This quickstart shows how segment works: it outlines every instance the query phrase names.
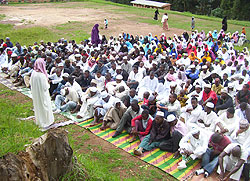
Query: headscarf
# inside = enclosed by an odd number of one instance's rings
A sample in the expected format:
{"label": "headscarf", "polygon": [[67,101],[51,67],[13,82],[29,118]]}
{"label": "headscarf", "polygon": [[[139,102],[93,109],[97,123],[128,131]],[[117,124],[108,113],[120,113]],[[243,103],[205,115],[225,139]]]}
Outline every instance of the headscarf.
{"label": "headscarf", "polygon": [[36,72],[40,72],[44,74],[45,74],[45,75],[48,80],[48,75],[46,70],[46,66],[45,62],[43,58],[39,58],[35,61],[34,65],[34,69]]}
{"label": "headscarf", "polygon": [[96,45],[100,44],[101,40],[99,38],[99,28],[98,30],[99,24],[95,24],[92,30],[91,35],[91,42],[92,44],[96,44]]}

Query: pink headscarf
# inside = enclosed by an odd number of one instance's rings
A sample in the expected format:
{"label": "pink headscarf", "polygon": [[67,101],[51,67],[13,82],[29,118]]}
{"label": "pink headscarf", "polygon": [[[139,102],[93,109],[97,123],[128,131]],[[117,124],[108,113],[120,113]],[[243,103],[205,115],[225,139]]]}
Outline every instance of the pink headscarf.
{"label": "pink headscarf", "polygon": [[48,80],[48,75],[46,69],[45,62],[43,58],[39,58],[35,61],[34,65],[34,69],[36,72],[40,72],[44,74],[45,74],[45,75],[47,78]]}

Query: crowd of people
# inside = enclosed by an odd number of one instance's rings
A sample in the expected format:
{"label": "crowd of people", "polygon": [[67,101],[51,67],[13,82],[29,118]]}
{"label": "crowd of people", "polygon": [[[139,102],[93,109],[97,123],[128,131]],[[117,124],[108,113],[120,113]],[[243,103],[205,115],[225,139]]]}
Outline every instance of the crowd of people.
{"label": "crowd of people", "polygon": [[[159,36],[154,36],[150,33],[146,36],[135,36],[123,33],[118,36],[107,38],[99,35],[98,25],[94,25],[90,39],[83,41],[78,44],[73,40],[60,39],[56,42],[36,42],[32,45],[26,47],[17,42],[14,46],[9,37],[0,40],[0,72],[6,73],[6,79],[13,77],[15,86],[24,85],[32,90],[36,118],[50,120],[46,125],[37,123],[42,127],[46,127],[53,123],[53,113],[47,109],[52,109],[50,99],[55,100],[54,114],[67,111],[77,115],[77,119],[86,120],[94,116],[92,126],[102,122],[101,131],[110,128],[116,130],[112,138],[118,137],[124,129],[133,136],[130,142],[140,139],[141,143],[133,154],[140,155],[155,148],[174,153],[176,158],[181,156],[182,160],[178,165],[178,169],[185,169],[189,160],[202,159],[201,169],[195,171],[197,175],[203,174],[207,177],[218,167],[217,171],[222,179],[239,180],[243,172],[245,180],[249,180],[250,128],[250,102],[249,79],[250,69],[249,65],[250,57],[248,49],[244,48],[240,53],[233,48],[246,40],[245,34],[216,31],[206,33],[195,30],[191,33],[185,32],[178,36],[168,37],[163,33]],[[45,94],[38,94],[39,89],[48,92],[49,97]],[[43,106],[34,99],[43,101]],[[38,79],[40,75],[43,79]]]}

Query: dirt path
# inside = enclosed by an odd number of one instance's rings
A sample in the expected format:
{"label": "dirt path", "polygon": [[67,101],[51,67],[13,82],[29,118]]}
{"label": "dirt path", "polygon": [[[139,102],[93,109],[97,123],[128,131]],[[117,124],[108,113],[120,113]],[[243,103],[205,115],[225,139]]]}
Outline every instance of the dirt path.
{"label": "dirt path", "polygon": [[[100,33],[110,36],[111,35],[117,36],[120,32],[125,32],[136,35],[146,35],[151,32],[154,35],[160,35],[164,32],[167,36],[171,36],[174,34],[182,34],[183,30],[173,28],[166,32],[158,25],[150,25],[146,23],[139,23],[129,19],[128,17],[131,17],[135,15],[126,15],[118,14],[114,12],[112,13],[109,11],[104,9],[88,8],[84,8],[82,3],[72,2],[68,3],[58,4],[29,4],[14,6],[6,6],[0,9],[0,14],[5,14],[6,16],[0,23],[7,23],[14,24],[16,28],[28,27],[33,26],[43,26],[50,27],[56,25],[68,23],[70,21],[76,21],[84,23],[92,24],[99,23],[102,27],[103,25],[104,18],[108,18],[109,22],[109,30],[100,29]],[[79,8],[71,8],[76,6],[79,5]],[[91,29],[88,30],[90,33]]]}

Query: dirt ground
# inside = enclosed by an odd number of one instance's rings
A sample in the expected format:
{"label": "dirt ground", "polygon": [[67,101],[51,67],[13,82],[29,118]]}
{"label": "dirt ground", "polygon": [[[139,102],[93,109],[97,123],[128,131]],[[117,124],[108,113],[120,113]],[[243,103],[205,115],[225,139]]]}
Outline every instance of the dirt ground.
{"label": "dirt ground", "polygon": [[[100,29],[100,33],[110,36],[111,35],[117,36],[120,32],[126,32],[135,35],[146,35],[151,32],[154,35],[160,35],[164,32],[167,36],[171,36],[174,34],[180,34],[184,31],[180,29],[171,28],[170,31],[164,31],[161,26],[157,25],[150,25],[146,23],[142,23],[136,22],[129,19],[135,15],[126,14],[126,16],[114,12],[106,11],[104,9],[88,8],[84,8],[81,3],[75,2],[67,2],[69,3],[57,4],[27,4],[15,6],[6,6],[0,9],[0,14],[4,14],[6,16],[0,23],[7,23],[14,24],[16,28],[19,28],[33,26],[44,26],[48,27],[61,24],[67,23],[70,21],[76,21],[90,24],[93,23],[93,25],[98,22],[102,27],[103,25],[104,18],[108,18],[109,22],[109,26],[108,30]],[[76,7],[79,3],[79,8]],[[91,29],[88,30],[91,31]]]}

